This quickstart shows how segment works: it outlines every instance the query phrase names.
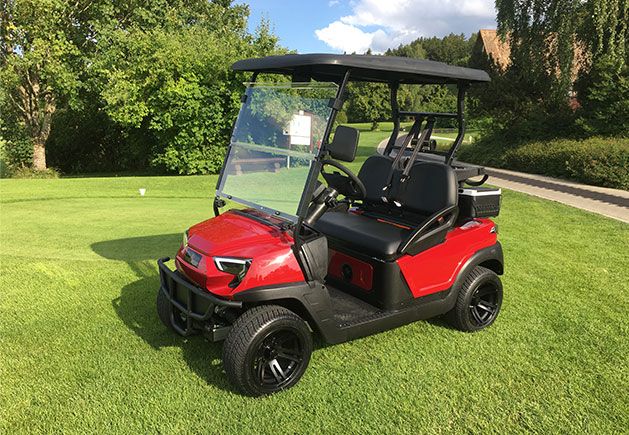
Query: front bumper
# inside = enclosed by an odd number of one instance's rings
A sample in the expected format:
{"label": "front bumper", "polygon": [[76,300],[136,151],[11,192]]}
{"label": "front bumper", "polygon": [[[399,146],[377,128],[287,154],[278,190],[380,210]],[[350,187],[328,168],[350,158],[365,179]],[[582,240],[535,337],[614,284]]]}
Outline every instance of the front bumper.
{"label": "front bumper", "polygon": [[160,276],[160,290],[169,302],[171,306],[171,323],[174,329],[185,337],[203,329],[211,334],[215,342],[222,338],[221,327],[217,328],[212,320],[216,307],[234,308],[238,309],[242,308],[242,302],[225,300],[215,296],[203,289],[193,284],[177,271],[171,270],[165,263],[169,261],[170,257],[165,257],[158,260],[158,264]]}

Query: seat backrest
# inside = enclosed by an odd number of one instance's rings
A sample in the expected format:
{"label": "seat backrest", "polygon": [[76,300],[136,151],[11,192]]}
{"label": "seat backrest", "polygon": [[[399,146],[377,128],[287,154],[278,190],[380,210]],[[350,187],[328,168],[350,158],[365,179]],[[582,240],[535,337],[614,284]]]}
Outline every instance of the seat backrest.
{"label": "seat backrest", "polygon": [[354,162],[355,157],[358,146],[360,133],[358,129],[346,126],[340,125],[336,128],[332,141],[327,145],[327,149],[330,153],[330,156],[334,159],[349,162]]}
{"label": "seat backrest", "polygon": [[415,162],[411,169],[406,180],[397,183],[396,190],[392,192],[393,198],[405,209],[415,213],[428,216],[450,206],[457,204],[458,185],[454,171],[450,166],[442,163],[424,162]]}
{"label": "seat backrest", "polygon": [[382,202],[382,198],[385,194],[383,189],[387,186],[392,165],[394,159],[381,155],[372,155],[364,162],[357,176],[365,186],[366,192],[365,203],[378,204]]}
{"label": "seat backrest", "polygon": [[[380,155],[373,155],[368,158],[360,169],[358,176],[365,186],[367,194],[365,200],[365,204],[411,212],[419,215],[428,216],[438,211],[457,203],[458,187],[455,172],[451,167],[442,163],[417,161],[413,165],[406,180],[401,182],[402,172],[396,169],[391,175],[392,158]],[[388,195],[389,200],[385,203],[381,198]],[[391,184],[388,191],[383,190],[389,182]]]}

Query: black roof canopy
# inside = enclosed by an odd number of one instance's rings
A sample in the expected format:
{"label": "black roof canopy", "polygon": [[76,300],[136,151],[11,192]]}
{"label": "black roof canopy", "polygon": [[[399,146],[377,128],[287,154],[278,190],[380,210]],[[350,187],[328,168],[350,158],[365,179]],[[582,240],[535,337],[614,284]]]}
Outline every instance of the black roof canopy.
{"label": "black roof canopy", "polygon": [[489,82],[490,78],[485,71],[449,65],[444,63],[420,59],[402,57],[375,55],[308,54],[291,54],[241,60],[233,64],[232,68],[237,71],[247,71],[263,73],[271,73],[292,75],[298,77],[307,77],[320,81],[340,81],[347,70],[351,70],[350,81],[386,82],[395,82],[413,84],[448,84],[484,82]]}

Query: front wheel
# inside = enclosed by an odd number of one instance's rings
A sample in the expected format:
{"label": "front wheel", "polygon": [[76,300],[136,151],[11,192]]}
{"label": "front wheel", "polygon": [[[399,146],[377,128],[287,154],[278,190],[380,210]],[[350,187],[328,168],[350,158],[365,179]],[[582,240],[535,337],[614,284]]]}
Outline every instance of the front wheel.
{"label": "front wheel", "polygon": [[177,331],[172,327],[171,316],[172,309],[171,305],[164,293],[161,287],[158,291],[156,303],[157,313],[159,318],[164,325],[165,326],[172,331],[175,332]]}
{"label": "front wheel", "polygon": [[308,365],[313,347],[311,333],[305,321],[296,314],[284,307],[272,305],[263,305],[251,309],[243,313],[233,325],[224,343],[223,350],[223,366],[231,382],[244,393],[253,396],[267,395],[292,387],[300,380]]}
{"label": "front wheel", "polygon": [[481,330],[491,325],[497,317],[501,307],[503,296],[503,290],[501,282],[498,276],[493,271],[477,265],[468,275],[465,279],[464,283],[459,292],[456,304],[452,310],[448,312],[446,316],[452,325],[458,329],[463,331],[470,332]]}

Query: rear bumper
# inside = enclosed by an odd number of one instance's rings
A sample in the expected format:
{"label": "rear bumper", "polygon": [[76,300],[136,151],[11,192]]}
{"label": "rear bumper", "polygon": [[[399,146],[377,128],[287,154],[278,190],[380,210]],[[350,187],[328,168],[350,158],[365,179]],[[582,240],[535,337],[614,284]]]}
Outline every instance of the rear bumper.
{"label": "rear bumper", "polygon": [[160,276],[160,290],[171,305],[171,322],[173,327],[179,334],[187,336],[192,334],[205,326],[211,326],[205,330],[215,331],[211,321],[216,307],[237,308],[242,308],[242,302],[222,299],[193,284],[177,271],[171,270],[165,263],[169,261],[169,256],[157,260]]}

